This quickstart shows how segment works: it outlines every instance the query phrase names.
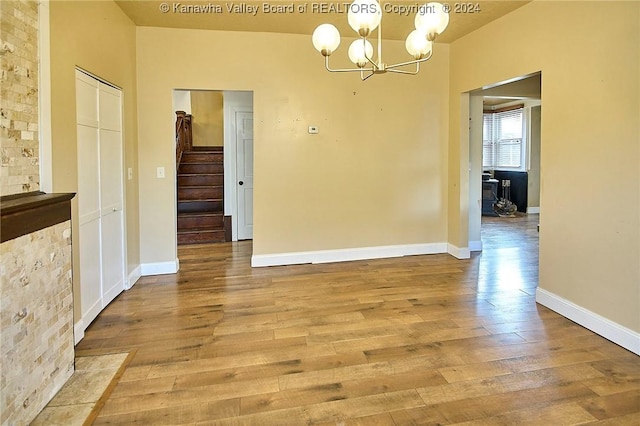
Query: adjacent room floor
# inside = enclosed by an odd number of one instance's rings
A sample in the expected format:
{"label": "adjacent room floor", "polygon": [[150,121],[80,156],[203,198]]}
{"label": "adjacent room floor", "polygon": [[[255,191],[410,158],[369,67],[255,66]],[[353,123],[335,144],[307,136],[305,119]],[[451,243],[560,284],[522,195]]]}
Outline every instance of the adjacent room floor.
{"label": "adjacent room floor", "polygon": [[458,260],[446,254],[330,264],[263,268],[250,268],[251,242],[180,247],[181,270],[178,274],[142,278],[133,289],[120,295],[91,325],[77,348],[79,354],[136,352],[94,424],[159,424],[354,425],[451,424],[469,422],[476,424],[587,424],[598,421],[618,425],[640,423],[640,358],[534,302],[538,274],[537,215],[509,219],[483,218],[483,252],[473,254],[471,260]]}

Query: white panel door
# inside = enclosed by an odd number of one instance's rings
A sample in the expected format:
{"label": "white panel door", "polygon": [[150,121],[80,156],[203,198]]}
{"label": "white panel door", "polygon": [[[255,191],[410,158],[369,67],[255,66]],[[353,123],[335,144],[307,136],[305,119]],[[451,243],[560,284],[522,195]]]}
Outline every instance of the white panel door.
{"label": "white panel door", "polygon": [[77,70],[76,71],[76,111],[78,124],[98,128],[98,98],[99,82],[87,75]]}
{"label": "white panel door", "polygon": [[81,312],[83,323],[85,328],[95,319],[102,309],[102,288],[101,250],[100,219],[79,225],[79,232],[80,260],[80,270]]}
{"label": "white panel door", "polygon": [[110,130],[118,132],[122,131],[121,91],[104,83],[100,83],[99,112],[100,129]]}
{"label": "white panel door", "polygon": [[78,129],[78,192],[80,220],[80,280],[83,326],[86,328],[106,305],[124,289],[125,277],[123,195],[122,99],[121,91],[76,70],[76,94]]}
{"label": "white panel door", "polygon": [[123,221],[122,198],[122,173],[120,143],[120,137],[118,132],[100,130],[100,179],[101,201],[102,251],[102,301],[104,307],[124,289]]}
{"label": "white panel door", "polygon": [[99,187],[99,147],[98,104],[99,82],[83,73],[76,71],[77,148],[78,180],[78,189],[77,194],[79,214],[80,275],[81,311],[83,321],[87,326],[98,314],[102,308],[102,297],[101,240],[100,196]]}
{"label": "white panel door", "polygon": [[236,112],[236,173],[238,182],[237,189],[238,235],[238,240],[253,239],[253,113],[249,112]]}
{"label": "white panel door", "polygon": [[100,154],[100,185],[102,229],[102,297],[103,307],[112,301],[124,288],[124,274],[123,191],[122,127],[121,98],[121,91],[101,83],[99,98]]}

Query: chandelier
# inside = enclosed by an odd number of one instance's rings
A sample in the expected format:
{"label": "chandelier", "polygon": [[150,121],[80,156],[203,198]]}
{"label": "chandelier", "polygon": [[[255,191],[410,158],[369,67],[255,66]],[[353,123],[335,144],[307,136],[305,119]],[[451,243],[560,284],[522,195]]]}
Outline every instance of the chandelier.
{"label": "chandelier", "polygon": [[[436,2],[427,3],[418,7],[415,19],[415,29],[408,36],[405,43],[406,50],[415,59],[408,61],[389,65],[384,62],[382,56],[382,30],[381,26],[382,10],[377,0],[355,0],[348,6],[348,22],[352,29],[358,34],[359,38],[352,42],[348,50],[348,57],[358,68],[332,69],[329,65],[329,57],[338,47],[340,43],[340,33],[333,24],[321,24],[315,30],[312,37],[313,46],[325,57],[325,68],[331,72],[359,72],[363,81],[375,74],[390,72],[413,75],[419,72],[420,63],[429,60],[432,55],[432,44],[436,37],[444,31],[449,23],[448,7]],[[368,39],[372,32],[377,29],[377,58],[373,57],[374,48]],[[407,71],[406,67],[415,64],[415,69]]]}

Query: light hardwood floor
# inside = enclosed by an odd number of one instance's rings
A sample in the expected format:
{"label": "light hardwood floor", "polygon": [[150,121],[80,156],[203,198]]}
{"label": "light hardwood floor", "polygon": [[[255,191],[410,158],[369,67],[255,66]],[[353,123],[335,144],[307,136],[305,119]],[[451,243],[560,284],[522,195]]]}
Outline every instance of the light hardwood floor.
{"label": "light hardwood floor", "polygon": [[94,322],[77,348],[79,354],[137,351],[94,424],[150,424],[361,425],[449,424],[460,423],[490,425],[531,424],[640,424],[640,358],[534,302],[538,260],[537,215],[510,219],[486,218],[483,230],[484,251],[468,260],[458,260],[446,254],[332,264],[251,269],[251,242],[180,247],[181,270],[178,274],[142,278],[133,289],[120,295]]}

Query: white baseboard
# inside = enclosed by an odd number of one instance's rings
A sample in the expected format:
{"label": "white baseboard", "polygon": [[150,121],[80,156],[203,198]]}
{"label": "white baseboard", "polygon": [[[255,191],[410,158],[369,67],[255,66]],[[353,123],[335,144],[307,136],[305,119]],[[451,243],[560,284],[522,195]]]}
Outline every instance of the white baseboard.
{"label": "white baseboard", "polygon": [[98,299],[84,312],[80,321],[78,322],[83,325],[82,332],[84,336],[84,331],[96,318],[103,309],[102,299]]}
{"label": "white baseboard", "polygon": [[482,251],[482,241],[469,241],[469,251],[472,252],[477,252]]}
{"label": "white baseboard", "polygon": [[446,253],[446,243],[429,243],[427,244],[417,244],[371,247],[347,249],[328,250],[301,252],[272,254],[264,255],[253,255],[251,262],[252,267],[259,267],[292,265],[299,264],[340,262],[386,258],[400,257],[414,255],[420,255]]}
{"label": "white baseboard", "polygon": [[141,275],[142,276],[156,275],[171,274],[176,273],[179,269],[179,260],[177,259],[173,262],[168,262],[148,263],[140,265]]}
{"label": "white baseboard", "polygon": [[458,259],[469,259],[470,257],[470,250],[468,247],[460,248],[451,244],[447,244],[447,253],[457,258]]}
{"label": "white baseboard", "polygon": [[142,274],[142,269],[141,265],[138,265],[134,270],[130,272],[127,279],[126,288],[127,290],[131,289],[140,278],[141,278]]}
{"label": "white baseboard", "polygon": [[636,332],[588,310],[546,290],[539,288],[536,291],[536,302],[552,310],[611,341],[640,356],[640,333]]}
{"label": "white baseboard", "polygon": [[102,297],[102,306],[100,312],[110,303],[121,293],[122,293],[125,288],[125,283],[121,282],[113,286],[109,289],[104,290],[105,292]]}
{"label": "white baseboard", "polygon": [[540,207],[527,207],[527,209],[526,213],[529,214],[539,214],[540,212]]}
{"label": "white baseboard", "polygon": [[[87,314],[74,325],[74,344],[78,344],[83,339],[86,326],[95,319],[102,309],[102,303],[96,303],[91,308]],[[141,265],[138,265],[129,275],[125,284],[125,289],[130,289],[141,276]],[[109,302],[111,301],[122,292],[122,282],[118,285],[114,286],[112,290],[108,292],[109,294],[105,295],[105,300]]]}
{"label": "white baseboard", "polygon": [[77,323],[74,324],[74,345],[76,345],[83,339],[85,327],[84,326],[84,322],[81,318]]}

